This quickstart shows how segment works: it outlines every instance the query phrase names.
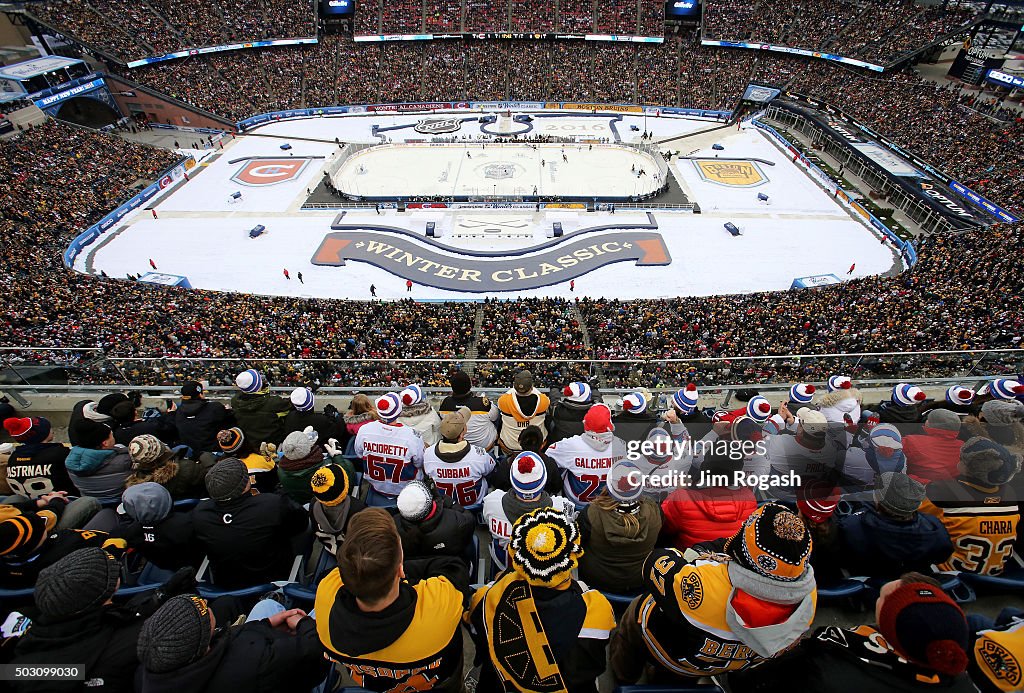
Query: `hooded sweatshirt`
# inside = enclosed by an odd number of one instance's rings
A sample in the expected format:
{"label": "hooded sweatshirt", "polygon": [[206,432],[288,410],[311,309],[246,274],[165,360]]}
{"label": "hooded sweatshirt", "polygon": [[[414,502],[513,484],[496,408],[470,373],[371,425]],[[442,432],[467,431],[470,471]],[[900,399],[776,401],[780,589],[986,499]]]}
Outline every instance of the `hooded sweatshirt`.
{"label": "hooded sweatshirt", "polygon": [[809,568],[794,582],[783,582],[762,577],[733,560],[711,554],[689,564],[678,551],[670,549],[653,551],[644,567],[646,586],[637,610],[641,632],[651,659],[661,667],[680,676],[691,677],[711,676],[741,670],[773,656],[798,641],[813,621],[816,605],[816,590],[813,569]]}
{"label": "hooded sweatshirt", "polygon": [[119,500],[125,488],[125,483],[131,472],[132,463],[127,450],[121,446],[116,446],[112,449],[96,449],[77,447],[72,448],[65,462],[71,480],[83,495],[105,500]]}
{"label": "hooded sweatshirt", "polygon": [[445,577],[430,577],[411,585],[405,581],[400,582],[398,598],[383,610],[376,612],[363,612],[354,595],[345,588],[339,568],[326,575],[318,586],[315,602],[317,631],[329,657],[346,665],[355,683],[371,690],[421,690],[456,691],[461,689],[463,645],[460,627],[463,611],[463,594]]}
{"label": "hooded sweatshirt", "polygon": [[364,501],[350,495],[338,505],[332,506],[326,506],[316,500],[311,503],[309,509],[310,517],[317,538],[331,555],[336,555],[339,548],[344,541],[348,524],[353,515],[367,507]]}
{"label": "hooded sweatshirt", "polygon": [[314,444],[307,455],[301,458],[293,459],[282,456],[277,465],[277,474],[283,491],[296,503],[304,504],[310,501],[312,497],[310,482],[311,478],[318,468],[326,464],[324,448],[318,444]]}
{"label": "hooded sweatshirt", "polygon": [[933,516],[916,512],[910,520],[902,521],[881,514],[873,507],[839,519],[839,536],[841,543],[840,557],[844,566],[854,574],[893,579],[904,573],[914,571],[928,573],[931,565],[945,562],[952,554],[953,546],[947,531],[939,519]]}
{"label": "hooded sweatshirt", "polygon": [[635,537],[628,531],[624,514],[615,509],[605,510],[592,503],[578,518],[583,540],[584,553],[580,559],[579,570],[580,579],[597,589],[615,592],[635,592],[643,585],[643,563],[656,543],[662,526],[662,516],[658,504],[650,498],[641,498],[633,516],[639,521],[639,532]]}

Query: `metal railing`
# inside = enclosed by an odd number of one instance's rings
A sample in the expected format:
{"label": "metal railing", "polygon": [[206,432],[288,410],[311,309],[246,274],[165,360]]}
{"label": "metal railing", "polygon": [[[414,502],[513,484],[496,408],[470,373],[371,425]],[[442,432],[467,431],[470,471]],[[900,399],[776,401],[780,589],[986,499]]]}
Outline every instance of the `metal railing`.
{"label": "metal railing", "polygon": [[763,390],[781,389],[794,382],[823,383],[831,374],[842,373],[865,385],[882,387],[909,380],[921,385],[978,384],[995,377],[1015,376],[1024,371],[1024,349],[909,352],[889,352],[665,358],[548,359],[540,358],[476,359],[428,358],[264,358],[245,356],[210,358],[121,356],[98,349],[0,347],[0,387],[6,390],[76,391],[93,386],[156,390],[175,389],[186,379],[207,380],[211,390],[232,388],[235,374],[250,367],[263,371],[273,386],[285,390],[301,385],[316,385],[327,392],[381,391],[416,382],[429,389],[447,390],[449,374],[456,368],[471,371],[479,388],[508,388],[515,372],[525,367],[534,372],[539,388],[560,387],[571,381],[586,380],[610,391],[626,391],[643,386],[655,392],[670,392],[691,381],[706,389],[731,390],[755,387]]}

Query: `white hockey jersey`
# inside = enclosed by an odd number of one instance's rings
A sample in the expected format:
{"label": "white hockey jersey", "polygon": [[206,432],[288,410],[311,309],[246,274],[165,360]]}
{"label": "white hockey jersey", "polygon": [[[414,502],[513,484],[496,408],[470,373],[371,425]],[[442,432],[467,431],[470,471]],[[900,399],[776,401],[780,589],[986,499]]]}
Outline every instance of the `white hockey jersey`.
{"label": "white hockey jersey", "polygon": [[496,460],[481,447],[470,444],[464,456],[457,460],[453,459],[457,454],[447,454],[444,459],[438,449],[443,443],[427,448],[424,454],[423,467],[425,473],[433,479],[437,488],[459,505],[463,507],[475,505],[487,494],[488,487],[485,476],[494,470]]}
{"label": "white hockey jersey", "polygon": [[625,443],[617,437],[612,438],[612,443],[604,450],[597,450],[583,438],[585,434],[564,439],[548,447],[545,453],[553,459],[562,471],[564,494],[577,505],[588,504],[604,490],[607,475],[614,464],[625,458],[627,453]]}
{"label": "white hockey jersey", "polygon": [[[491,536],[489,547],[492,560],[496,567],[496,572],[503,570],[507,567],[507,547],[511,537],[513,523],[506,512],[504,501],[507,495],[514,498],[510,493],[499,489],[495,489],[486,495],[483,500],[482,515]],[[563,511],[570,520],[574,520],[576,516],[575,506],[567,499],[560,496],[551,496],[551,507]]]}
{"label": "white hockey jersey", "polygon": [[372,421],[359,428],[356,436],[354,450],[356,455],[364,461],[365,475],[375,492],[391,497],[396,497],[408,482],[422,477],[424,445],[421,436],[413,428],[402,425],[391,425],[378,421]]}

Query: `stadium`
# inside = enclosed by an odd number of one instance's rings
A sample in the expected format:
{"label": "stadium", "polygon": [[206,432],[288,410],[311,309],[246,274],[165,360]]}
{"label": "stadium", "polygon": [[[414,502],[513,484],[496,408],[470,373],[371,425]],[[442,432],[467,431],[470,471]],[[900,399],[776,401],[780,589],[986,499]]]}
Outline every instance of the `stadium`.
{"label": "stadium", "polygon": [[477,691],[1024,691],[1024,656],[1022,241],[1024,202],[1024,12],[1017,1],[774,0],[29,0],[0,3],[0,168],[4,317],[0,325],[0,678],[17,691],[102,690]]}

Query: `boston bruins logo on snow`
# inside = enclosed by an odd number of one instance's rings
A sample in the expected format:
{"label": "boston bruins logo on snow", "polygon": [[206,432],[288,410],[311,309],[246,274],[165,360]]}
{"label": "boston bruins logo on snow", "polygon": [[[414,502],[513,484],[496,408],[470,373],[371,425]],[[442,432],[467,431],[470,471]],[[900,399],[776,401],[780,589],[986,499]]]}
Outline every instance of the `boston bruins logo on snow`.
{"label": "boston bruins logo on snow", "polygon": [[731,187],[754,187],[768,182],[768,178],[754,161],[745,161],[714,159],[695,159],[694,163],[699,173],[704,180],[714,183]]}
{"label": "boston bruins logo on snow", "polygon": [[433,118],[429,119],[422,119],[415,125],[414,129],[417,133],[434,135],[457,132],[461,126],[461,120],[457,118]]}

